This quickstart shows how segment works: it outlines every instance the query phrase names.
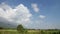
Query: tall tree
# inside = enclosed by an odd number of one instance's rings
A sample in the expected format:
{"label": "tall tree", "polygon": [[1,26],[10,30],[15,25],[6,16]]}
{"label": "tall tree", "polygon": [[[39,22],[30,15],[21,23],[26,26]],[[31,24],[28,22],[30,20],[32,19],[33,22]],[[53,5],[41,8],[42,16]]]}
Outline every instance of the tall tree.
{"label": "tall tree", "polygon": [[27,31],[21,24],[17,26],[17,31],[22,34],[26,34],[24,33],[28,34],[26,33]]}

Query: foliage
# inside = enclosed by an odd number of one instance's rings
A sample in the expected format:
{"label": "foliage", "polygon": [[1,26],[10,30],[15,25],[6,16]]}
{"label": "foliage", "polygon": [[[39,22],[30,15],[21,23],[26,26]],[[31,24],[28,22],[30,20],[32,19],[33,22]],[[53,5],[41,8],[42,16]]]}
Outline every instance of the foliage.
{"label": "foliage", "polygon": [[20,33],[25,34],[26,33],[27,34],[27,30],[21,25],[18,25],[17,27],[17,31]]}
{"label": "foliage", "polygon": [[0,29],[3,29],[3,27],[0,27]]}
{"label": "foliage", "polygon": [[24,29],[22,25],[18,25],[17,27],[17,31],[21,33],[22,32],[23,34],[24,30]]}

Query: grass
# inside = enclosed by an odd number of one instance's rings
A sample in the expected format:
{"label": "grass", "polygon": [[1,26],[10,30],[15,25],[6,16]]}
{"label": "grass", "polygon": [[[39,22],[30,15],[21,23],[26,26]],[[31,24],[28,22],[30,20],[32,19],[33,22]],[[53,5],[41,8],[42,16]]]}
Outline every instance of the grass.
{"label": "grass", "polygon": [[17,30],[0,30],[0,34],[18,34]]}
{"label": "grass", "polygon": [[[40,30],[28,30],[28,33],[26,34],[59,34],[60,31],[52,31],[54,30],[50,31]],[[0,30],[0,34],[20,34],[16,31],[18,30]]]}

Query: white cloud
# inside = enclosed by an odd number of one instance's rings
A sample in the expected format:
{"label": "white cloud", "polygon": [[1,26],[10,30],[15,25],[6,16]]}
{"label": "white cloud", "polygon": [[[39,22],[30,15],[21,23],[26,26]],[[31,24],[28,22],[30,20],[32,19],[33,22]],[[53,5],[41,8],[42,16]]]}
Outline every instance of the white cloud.
{"label": "white cloud", "polygon": [[0,5],[0,17],[4,17],[4,18],[8,19],[14,14],[13,10],[10,6],[3,3],[1,4]]}
{"label": "white cloud", "polygon": [[17,20],[22,20],[19,22],[26,22],[30,20],[30,18],[32,15],[27,7],[22,4],[21,4],[17,6],[16,9],[16,15],[14,16],[17,16]]}
{"label": "white cloud", "polygon": [[21,4],[17,6],[13,9],[8,5],[4,3],[3,3],[1,4],[0,5],[0,17],[6,18],[6,19],[10,21],[14,21],[19,24],[23,22],[27,23],[28,22],[30,21],[30,18],[32,15],[27,7],[22,4]]}
{"label": "white cloud", "polygon": [[[14,9],[8,5],[4,3],[0,4],[0,17],[3,17],[3,19],[2,20],[0,19],[1,21],[7,22],[3,20],[4,18],[7,19],[7,21],[13,21],[13,25],[17,23],[17,24],[22,24],[30,28],[31,27],[31,28],[54,28],[58,26],[52,26],[52,25],[49,25],[49,24],[46,26],[44,25],[44,20],[41,20],[42,19],[46,18],[46,16],[43,15],[40,15],[39,17],[42,18],[40,20],[37,20],[34,22],[35,21],[30,19],[30,17],[33,15],[30,13],[29,9],[27,7],[22,4],[21,4],[17,6]],[[38,12],[39,11],[39,8],[38,7],[37,4],[32,4],[33,9],[35,10],[35,12]],[[46,22],[45,24],[47,24]],[[40,27],[40,25],[42,26]],[[15,23],[15,22],[17,22]],[[34,18],[35,19],[35,18]],[[33,26],[33,27],[32,27]]]}
{"label": "white cloud", "polygon": [[34,3],[32,4],[31,5],[35,12],[39,12],[39,9],[37,4]]}
{"label": "white cloud", "polygon": [[47,16],[42,15],[38,16],[42,19],[43,19]]}

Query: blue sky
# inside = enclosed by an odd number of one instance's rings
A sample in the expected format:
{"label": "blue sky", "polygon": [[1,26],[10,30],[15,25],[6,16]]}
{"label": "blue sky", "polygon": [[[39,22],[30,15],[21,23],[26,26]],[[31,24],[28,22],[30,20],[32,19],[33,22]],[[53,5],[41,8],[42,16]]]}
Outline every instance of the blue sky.
{"label": "blue sky", "polygon": [[[40,29],[44,29],[45,28],[45,29],[49,29],[50,28],[52,29],[52,28],[57,28],[57,29],[60,29],[60,2],[59,2],[60,0],[0,0],[0,6],[2,3],[4,3],[10,6],[10,7],[12,7],[14,10],[16,6],[18,6],[19,4],[22,4],[29,9],[29,11],[33,15],[30,17],[31,23],[27,23],[27,26],[28,28],[40,28]],[[35,5],[36,5],[36,6]],[[35,7],[34,6],[35,6]],[[36,8],[36,9],[35,8]],[[25,24],[26,25],[26,24]]]}

